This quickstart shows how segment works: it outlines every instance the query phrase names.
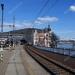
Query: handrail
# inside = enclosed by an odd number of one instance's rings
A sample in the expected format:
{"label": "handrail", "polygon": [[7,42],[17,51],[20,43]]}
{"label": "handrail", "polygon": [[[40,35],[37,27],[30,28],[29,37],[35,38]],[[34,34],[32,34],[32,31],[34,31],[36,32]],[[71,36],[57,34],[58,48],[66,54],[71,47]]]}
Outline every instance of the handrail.
{"label": "handrail", "polygon": [[45,47],[33,46],[33,47],[44,50],[49,51],[56,53],[57,53],[70,56],[73,57],[75,57],[75,50],[73,49],[60,48],[53,48]]}

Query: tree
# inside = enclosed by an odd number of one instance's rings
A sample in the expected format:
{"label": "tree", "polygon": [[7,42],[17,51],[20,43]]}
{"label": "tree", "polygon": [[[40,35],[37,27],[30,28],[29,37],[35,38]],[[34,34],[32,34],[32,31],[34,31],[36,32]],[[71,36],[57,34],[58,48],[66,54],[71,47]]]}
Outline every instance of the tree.
{"label": "tree", "polygon": [[51,34],[51,45],[49,45],[53,48],[58,46],[57,45],[59,38],[53,31]]}

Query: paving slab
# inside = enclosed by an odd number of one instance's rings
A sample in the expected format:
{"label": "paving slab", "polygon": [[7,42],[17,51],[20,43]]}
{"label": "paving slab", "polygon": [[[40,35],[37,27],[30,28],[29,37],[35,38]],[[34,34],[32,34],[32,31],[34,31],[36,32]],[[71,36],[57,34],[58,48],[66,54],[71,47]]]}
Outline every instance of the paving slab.
{"label": "paving slab", "polygon": [[[13,52],[14,51],[10,51],[9,48],[7,51],[6,47],[4,50],[3,48],[3,55],[2,62],[0,59],[0,75],[5,75],[5,71],[6,71],[8,65],[8,61],[11,56]],[[6,50],[5,51],[5,49],[6,49]]]}
{"label": "paving slab", "polygon": [[52,75],[49,73],[42,67],[31,57],[30,56],[23,48],[21,45],[20,49],[21,47],[21,54],[23,61],[24,65],[28,71],[29,75]]}
{"label": "paving slab", "polygon": [[8,63],[8,65],[5,75],[28,75],[24,68],[21,58],[20,53],[20,49],[17,47],[16,47],[13,54]]}
{"label": "paving slab", "polygon": [[9,60],[7,69],[5,75],[51,75],[42,67],[29,55],[23,48],[23,46],[19,46],[21,45],[17,46],[16,46],[14,51],[13,52],[13,53]]}

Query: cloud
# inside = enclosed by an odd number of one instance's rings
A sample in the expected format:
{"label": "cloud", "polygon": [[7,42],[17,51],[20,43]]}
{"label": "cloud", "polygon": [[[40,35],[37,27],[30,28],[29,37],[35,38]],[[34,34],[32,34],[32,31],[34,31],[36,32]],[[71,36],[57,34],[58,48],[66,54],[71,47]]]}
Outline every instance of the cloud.
{"label": "cloud", "polygon": [[60,38],[61,39],[65,40],[69,40],[74,39],[75,41],[75,30],[58,30],[57,32],[56,30],[56,35],[57,33]]}
{"label": "cloud", "polygon": [[38,17],[36,21],[34,22],[37,24],[41,24],[48,23],[52,23],[58,21],[58,18],[56,17],[44,16],[46,17]]}
{"label": "cloud", "polygon": [[[18,21],[15,22],[15,29],[17,30],[18,29],[31,28],[35,25],[33,24],[46,24],[58,21],[58,18],[56,17],[51,17],[48,16],[44,17],[38,17],[34,23],[33,22],[28,20]],[[8,31],[13,30],[13,23],[11,22],[4,22],[4,26],[5,32],[7,30]]]}
{"label": "cloud", "polygon": [[[21,29],[28,28],[32,28],[32,23],[27,21],[22,21],[24,22],[17,21],[15,24],[15,28],[16,30]],[[4,22],[4,27],[5,31],[8,31],[13,30],[13,23],[9,22]]]}
{"label": "cloud", "polygon": [[20,27],[21,26],[25,28],[32,28],[32,22],[27,20],[25,20],[21,23]]}
{"label": "cloud", "polygon": [[75,12],[75,5],[71,5],[69,9],[71,11]]}
{"label": "cloud", "polygon": [[70,6],[69,7],[65,12],[64,10],[64,14],[68,14],[70,11],[75,12],[75,5],[72,5]]}

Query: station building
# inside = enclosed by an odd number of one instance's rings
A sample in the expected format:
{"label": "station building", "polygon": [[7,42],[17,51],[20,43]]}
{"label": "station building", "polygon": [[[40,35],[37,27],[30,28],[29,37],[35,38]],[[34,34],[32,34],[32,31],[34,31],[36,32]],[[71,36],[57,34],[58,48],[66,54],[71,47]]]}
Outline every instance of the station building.
{"label": "station building", "polygon": [[52,35],[51,34],[52,32],[50,27],[49,27],[45,29],[44,29],[40,32],[36,30],[34,31],[33,36],[33,45],[42,46],[46,47],[50,47],[51,42],[52,44],[51,37]]}

